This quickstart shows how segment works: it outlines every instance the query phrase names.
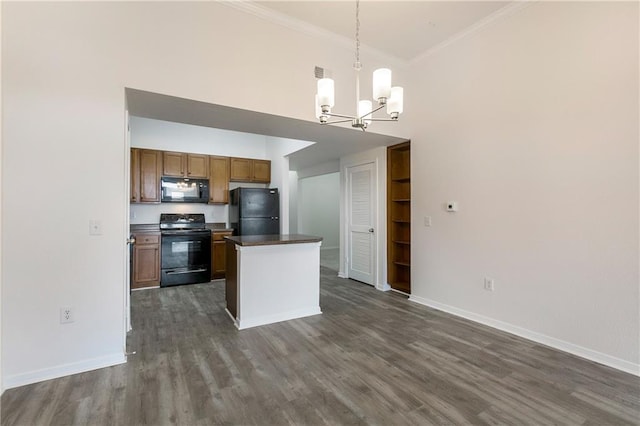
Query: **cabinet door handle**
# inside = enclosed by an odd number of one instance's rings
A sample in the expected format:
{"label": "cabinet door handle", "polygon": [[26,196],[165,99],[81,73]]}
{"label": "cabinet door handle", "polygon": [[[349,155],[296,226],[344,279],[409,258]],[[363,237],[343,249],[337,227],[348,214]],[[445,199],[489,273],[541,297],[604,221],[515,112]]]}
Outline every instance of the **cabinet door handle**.
{"label": "cabinet door handle", "polygon": [[169,271],[165,274],[169,275],[173,275],[184,274],[199,272],[204,272],[207,270],[205,269],[199,268],[201,269],[197,269],[182,271],[178,271],[172,270],[174,271]]}

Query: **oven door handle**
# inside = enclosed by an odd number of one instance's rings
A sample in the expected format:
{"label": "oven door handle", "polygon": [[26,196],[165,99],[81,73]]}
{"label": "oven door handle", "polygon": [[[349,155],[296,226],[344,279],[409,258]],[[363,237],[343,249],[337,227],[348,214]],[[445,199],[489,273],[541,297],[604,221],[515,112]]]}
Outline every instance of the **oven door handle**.
{"label": "oven door handle", "polygon": [[203,272],[207,271],[207,269],[199,268],[201,269],[196,269],[184,271],[174,271],[176,270],[166,272],[167,275],[171,275],[184,274],[199,272]]}

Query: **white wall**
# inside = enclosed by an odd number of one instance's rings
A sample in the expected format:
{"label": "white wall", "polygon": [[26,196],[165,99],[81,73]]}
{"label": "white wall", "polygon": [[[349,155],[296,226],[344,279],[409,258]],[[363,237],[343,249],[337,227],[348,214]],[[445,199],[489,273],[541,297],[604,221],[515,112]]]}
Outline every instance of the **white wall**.
{"label": "white wall", "polygon": [[358,165],[369,163],[373,163],[377,177],[376,181],[377,189],[376,199],[372,201],[375,207],[375,237],[376,263],[374,285],[378,290],[387,291],[391,288],[387,282],[387,271],[386,258],[387,254],[386,245],[387,238],[386,215],[386,147],[380,147],[364,152],[341,158],[340,163],[340,238],[341,242],[340,249],[340,267],[337,275],[348,278],[348,269],[345,263],[347,241],[346,222],[346,192],[347,168]]}
{"label": "white wall", "polygon": [[138,117],[131,117],[130,123],[131,131],[131,146],[135,147],[157,149],[161,150],[186,152],[233,157],[239,157],[267,159],[267,136],[226,130]]}
{"label": "white wall", "polygon": [[[2,326],[2,305],[1,301],[3,300],[2,293],[3,283],[2,262],[0,262],[0,396],[4,391],[4,386],[2,364],[2,332],[1,334]],[[2,121],[0,118],[0,189],[2,186],[2,161],[3,157],[2,150]],[[3,212],[2,204],[2,200],[0,197],[0,260],[2,257],[2,210]],[[0,69],[2,69],[2,47],[0,42]],[[0,4],[0,23],[2,20],[2,7]],[[2,80],[0,77],[0,96],[2,93]],[[0,117],[2,117],[2,102],[0,102]]]}
{"label": "white wall", "polygon": [[295,171],[290,171],[289,174],[289,226],[288,233],[293,234],[299,233],[298,224],[298,173]]}
{"label": "white wall", "polygon": [[[351,102],[354,91],[352,68],[353,51],[268,22],[215,2],[60,2],[50,3],[2,2],[3,153],[2,163],[2,224],[29,223],[29,227],[2,226],[2,244],[13,248],[2,252],[2,369],[5,388],[124,361],[124,318],[126,198],[124,87],[130,87],[179,97],[314,121],[313,96],[315,90],[314,65],[331,68],[335,78],[348,83],[339,86],[338,103]],[[63,306],[74,306],[76,322],[69,325],[59,325],[59,309]],[[89,220],[101,220],[103,229],[102,236],[88,236]],[[382,62],[363,56],[367,74]],[[39,192],[37,197],[22,187],[56,189]],[[389,133],[402,132],[402,126],[389,127]],[[7,178],[22,185],[7,185]]]}
{"label": "white wall", "polygon": [[289,160],[288,155],[294,152],[313,144],[312,142],[273,137],[267,137],[267,156],[271,161],[271,177],[270,188],[279,188],[280,210],[280,233],[285,234],[290,234],[290,191],[289,186],[290,182],[289,175]]}
{"label": "white wall", "polygon": [[[538,2],[416,63],[408,110],[415,128],[412,137],[412,299],[478,320],[637,374],[639,370],[639,308],[638,40],[638,3],[572,2]],[[448,200],[459,201],[460,211],[447,214],[442,205]],[[483,291],[483,277],[495,278],[495,292]],[[424,215],[433,216],[433,227],[421,226]]]}
{"label": "white wall", "polygon": [[298,229],[300,233],[319,236],[323,237],[322,249],[338,248],[340,244],[340,173],[335,173],[301,179],[298,182]]}

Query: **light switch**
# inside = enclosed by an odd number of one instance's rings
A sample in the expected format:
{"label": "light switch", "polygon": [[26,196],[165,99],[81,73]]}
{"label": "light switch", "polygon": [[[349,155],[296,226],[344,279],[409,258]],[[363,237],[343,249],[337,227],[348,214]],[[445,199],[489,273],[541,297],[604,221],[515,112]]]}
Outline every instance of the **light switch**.
{"label": "light switch", "polygon": [[100,220],[90,220],[89,227],[90,225],[89,234],[92,235],[102,235],[102,225]]}
{"label": "light switch", "polygon": [[426,227],[430,227],[432,224],[432,220],[431,216],[425,216],[424,219],[424,226]]}

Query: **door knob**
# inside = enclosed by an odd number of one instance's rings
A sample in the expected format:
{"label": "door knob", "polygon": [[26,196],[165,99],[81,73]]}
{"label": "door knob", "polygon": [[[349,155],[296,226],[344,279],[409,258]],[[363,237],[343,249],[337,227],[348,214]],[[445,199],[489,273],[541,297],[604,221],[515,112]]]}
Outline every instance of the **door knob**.
{"label": "door knob", "polygon": [[371,233],[375,232],[374,231],[374,228],[370,228],[369,231]]}

